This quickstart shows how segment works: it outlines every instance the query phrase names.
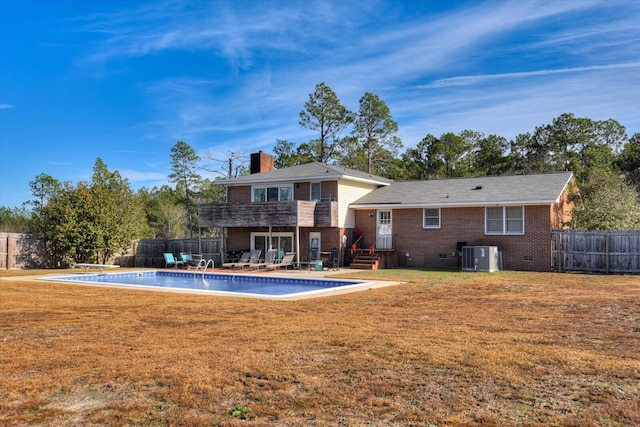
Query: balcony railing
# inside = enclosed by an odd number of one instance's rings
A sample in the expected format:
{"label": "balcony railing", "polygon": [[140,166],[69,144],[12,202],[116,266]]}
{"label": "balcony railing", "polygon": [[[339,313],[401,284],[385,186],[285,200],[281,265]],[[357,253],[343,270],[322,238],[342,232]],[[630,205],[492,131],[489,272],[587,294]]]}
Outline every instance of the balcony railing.
{"label": "balcony railing", "polygon": [[269,226],[280,227],[338,227],[338,211],[337,202],[293,201],[280,202],[229,203],[202,205],[199,209],[199,226],[204,227],[265,227]]}

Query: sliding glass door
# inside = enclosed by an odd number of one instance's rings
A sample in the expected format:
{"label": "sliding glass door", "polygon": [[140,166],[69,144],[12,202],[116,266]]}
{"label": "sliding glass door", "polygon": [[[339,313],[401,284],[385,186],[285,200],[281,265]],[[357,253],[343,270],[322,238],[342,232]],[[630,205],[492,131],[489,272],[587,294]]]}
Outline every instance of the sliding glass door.
{"label": "sliding glass door", "polygon": [[[275,233],[272,233],[272,239],[271,244],[274,249],[278,250],[278,258],[280,258],[287,252],[293,251],[293,233],[287,232],[279,232]],[[258,249],[262,250],[262,258],[266,254],[269,249],[269,232],[255,232],[251,234],[251,249],[254,250]]]}

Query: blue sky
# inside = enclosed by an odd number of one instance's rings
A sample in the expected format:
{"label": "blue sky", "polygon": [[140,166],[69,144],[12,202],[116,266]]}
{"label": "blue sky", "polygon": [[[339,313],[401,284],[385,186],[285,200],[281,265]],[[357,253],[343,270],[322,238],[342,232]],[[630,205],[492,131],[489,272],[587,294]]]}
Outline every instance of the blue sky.
{"label": "blue sky", "polygon": [[357,110],[360,97],[370,91],[388,103],[406,150],[426,136],[469,129],[510,139],[548,123],[564,112],[597,120],[613,118],[626,127],[628,136],[640,131],[640,1],[632,1],[417,1],[160,1],[0,0],[0,205],[14,207],[32,198],[28,183],[43,172],[63,182],[89,180],[97,157],[127,178],[134,189],[164,185],[170,172],[170,150],[179,139],[189,143],[202,157],[205,151],[224,159],[230,151],[244,150],[246,155],[261,149],[271,152],[278,138],[299,143],[314,138],[314,133],[298,126],[299,113],[318,82],[326,82],[348,109]]}

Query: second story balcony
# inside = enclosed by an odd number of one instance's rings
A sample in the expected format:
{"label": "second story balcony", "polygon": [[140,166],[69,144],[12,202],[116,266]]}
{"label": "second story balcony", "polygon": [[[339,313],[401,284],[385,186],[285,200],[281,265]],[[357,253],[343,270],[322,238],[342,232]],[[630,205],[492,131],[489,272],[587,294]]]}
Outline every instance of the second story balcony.
{"label": "second story balcony", "polygon": [[294,201],[275,202],[230,203],[212,204],[200,206],[199,211],[199,226],[204,227],[266,227],[270,226],[277,227],[338,227],[338,209],[337,202],[321,202],[293,200]]}

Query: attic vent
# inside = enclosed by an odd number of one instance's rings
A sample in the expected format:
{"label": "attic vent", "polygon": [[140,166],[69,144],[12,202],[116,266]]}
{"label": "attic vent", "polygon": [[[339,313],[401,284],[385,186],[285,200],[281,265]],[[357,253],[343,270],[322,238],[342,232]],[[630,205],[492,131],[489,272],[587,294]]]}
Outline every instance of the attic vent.
{"label": "attic vent", "polygon": [[482,188],[483,187],[479,185],[474,188],[471,190],[481,190]]}

